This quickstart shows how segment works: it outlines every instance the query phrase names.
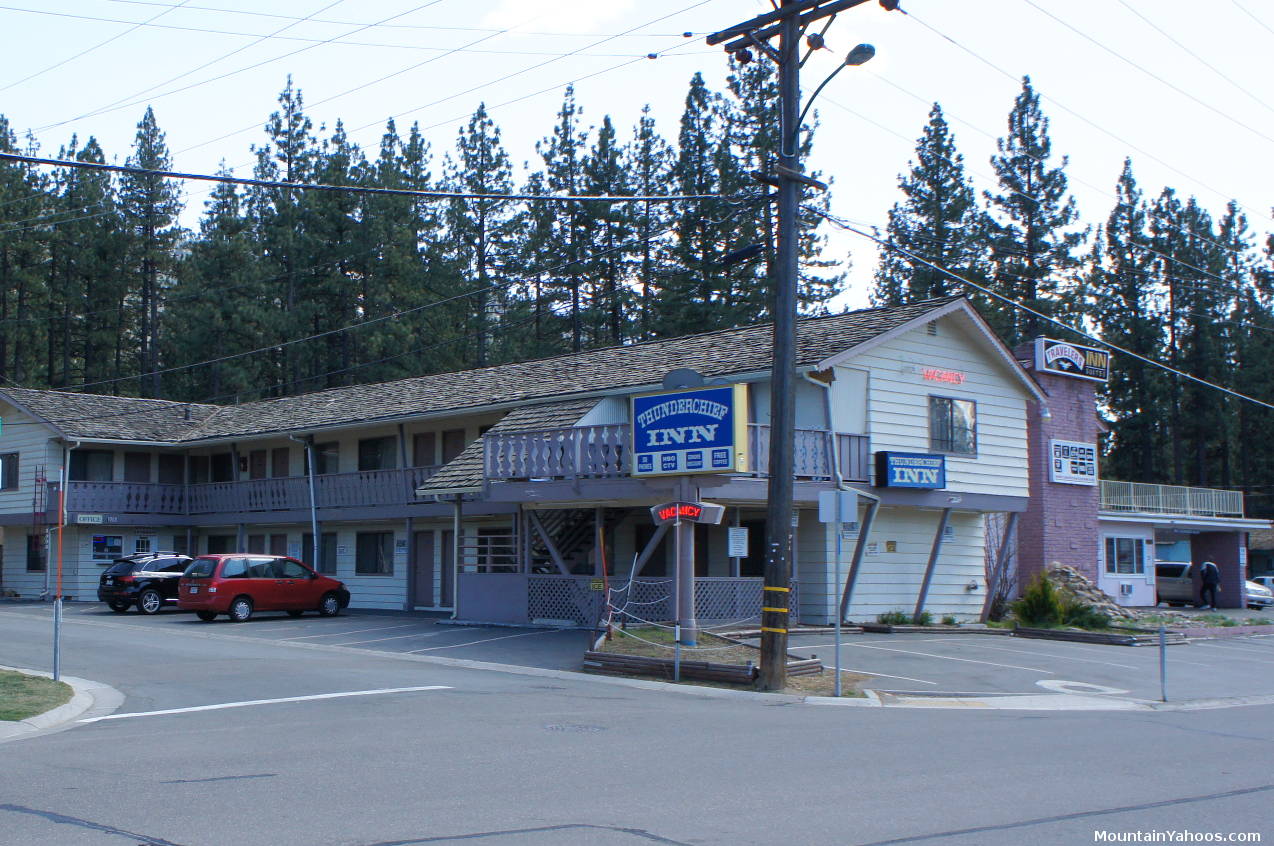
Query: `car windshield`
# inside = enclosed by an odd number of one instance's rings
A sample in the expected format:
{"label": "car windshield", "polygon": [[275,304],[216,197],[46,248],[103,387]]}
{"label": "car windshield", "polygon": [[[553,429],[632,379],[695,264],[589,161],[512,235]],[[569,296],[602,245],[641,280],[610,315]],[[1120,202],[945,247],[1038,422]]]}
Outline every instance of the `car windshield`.
{"label": "car windshield", "polygon": [[184,576],[188,578],[206,578],[211,576],[216,566],[216,559],[201,559],[194,560],[185,570]]}

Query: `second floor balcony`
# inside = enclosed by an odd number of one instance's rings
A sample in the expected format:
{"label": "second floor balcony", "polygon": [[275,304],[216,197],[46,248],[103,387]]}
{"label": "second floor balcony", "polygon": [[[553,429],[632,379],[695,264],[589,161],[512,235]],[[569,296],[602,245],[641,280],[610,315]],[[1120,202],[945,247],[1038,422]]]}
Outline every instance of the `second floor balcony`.
{"label": "second floor balcony", "polygon": [[1205,517],[1241,518],[1245,517],[1242,491],[1107,480],[1101,480],[1100,509],[1109,512],[1153,514]]}
{"label": "second floor balcony", "polygon": [[[68,484],[66,508],[68,512],[128,514],[187,515],[304,510],[310,507],[309,479],[303,475],[252,480],[188,484],[163,484],[105,481],[72,481]],[[415,490],[437,471],[437,467],[409,468],[315,475],[314,480],[315,507],[322,509],[398,505],[416,502]],[[57,504],[57,486],[53,483],[48,501],[52,512]]]}
{"label": "second floor balcony", "polygon": [[[484,477],[490,481],[604,478],[621,478],[631,475],[630,429],[627,423],[511,432],[490,432],[484,436]],[[841,475],[844,481],[866,482],[870,480],[870,446],[868,436],[798,428],[795,432],[793,460],[795,478],[802,480],[833,480],[838,457]],[[770,429],[768,425],[748,424],[749,469],[742,475],[768,476]]]}

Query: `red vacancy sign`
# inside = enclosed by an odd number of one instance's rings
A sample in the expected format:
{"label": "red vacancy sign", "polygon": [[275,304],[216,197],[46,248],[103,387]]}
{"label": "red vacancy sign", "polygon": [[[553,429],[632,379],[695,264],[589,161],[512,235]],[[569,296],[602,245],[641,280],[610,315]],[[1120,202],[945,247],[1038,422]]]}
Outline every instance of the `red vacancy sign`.
{"label": "red vacancy sign", "polygon": [[676,501],[652,507],[651,512],[653,520],[657,524],[673,523],[679,521],[710,524],[716,525],[720,523],[724,514],[724,506],[710,503],[699,503]]}

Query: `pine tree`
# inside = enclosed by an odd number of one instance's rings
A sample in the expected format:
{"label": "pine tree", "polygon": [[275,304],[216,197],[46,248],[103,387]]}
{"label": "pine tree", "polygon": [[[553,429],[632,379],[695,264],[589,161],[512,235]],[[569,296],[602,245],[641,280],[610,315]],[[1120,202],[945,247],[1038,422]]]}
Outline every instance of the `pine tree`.
{"label": "pine tree", "polygon": [[[643,340],[651,337],[654,294],[660,277],[666,272],[668,241],[664,234],[672,217],[668,204],[648,200],[629,204],[625,208],[630,232],[637,241],[633,269],[637,300],[636,337]],[[648,197],[666,193],[671,166],[672,151],[666,140],[659,135],[649,105],[646,105],[624,152],[624,169],[629,175],[631,189],[634,194]]]}
{"label": "pine tree", "polygon": [[[165,290],[171,284],[176,263],[175,248],[181,232],[177,222],[181,209],[178,186],[172,181],[155,175],[126,173],[120,178],[119,211],[127,236],[126,273],[130,295],[136,298],[137,314],[134,326],[141,396],[162,396],[159,351],[159,321]],[[172,163],[163,132],[159,129],[153,110],[149,106],[137,127],[133,151],[128,160],[128,166],[147,170],[171,170]]]}
{"label": "pine tree", "polygon": [[[41,273],[41,264],[47,256],[47,237],[41,222],[53,210],[49,179],[34,167],[0,161],[0,384],[17,384],[35,374],[36,366],[32,356],[39,347],[43,334],[47,329],[46,321],[33,319],[32,301],[43,302],[45,281]],[[0,115],[0,152],[13,153],[26,152],[33,155],[38,152],[32,141],[23,149],[7,119]]]}
{"label": "pine tree", "polygon": [[[899,177],[899,186],[905,198],[890,210],[886,238],[889,245],[906,251],[966,279],[985,286],[987,277],[986,235],[987,223],[965,171],[963,160],[939,104],[932,105],[929,120],[916,146],[916,156],[907,175]],[[949,276],[890,248],[882,248],[872,301],[879,305],[896,305],[965,291]]]}
{"label": "pine tree", "polygon": [[[1100,336],[1110,343],[1151,359],[1158,358],[1165,342],[1162,318],[1154,289],[1154,255],[1150,250],[1147,209],[1132,172],[1131,161],[1126,160],[1116,186],[1117,202],[1096,239],[1095,254],[1088,286],[1092,317]],[[1110,478],[1164,481],[1168,437],[1165,409],[1168,387],[1163,371],[1132,356],[1121,356],[1105,387],[1104,405],[1113,417],[1102,473]]]}
{"label": "pine tree", "polygon": [[[1012,300],[1049,316],[1063,311],[1062,299],[1069,293],[1065,285],[1078,265],[1072,252],[1082,243],[1083,234],[1072,229],[1078,219],[1074,201],[1068,194],[1068,181],[1064,171],[1068,159],[1064,156],[1057,167],[1051,167],[1052,150],[1048,120],[1041,114],[1039,97],[1031,85],[1029,77],[1024,77],[1022,89],[1008,118],[1008,134],[997,142],[999,154],[990,160],[999,180],[999,193],[985,195],[992,208],[991,236],[994,290]],[[990,321],[1010,346],[1035,337],[1045,328],[1040,319],[999,301],[987,302]]]}
{"label": "pine tree", "polygon": [[[621,343],[630,335],[629,326],[632,302],[631,291],[627,288],[628,264],[624,254],[631,232],[632,217],[620,203],[591,202],[582,204],[583,226],[586,242],[584,271],[591,289],[591,301],[589,334],[597,345],[612,345]],[[631,193],[622,157],[624,153],[616,140],[616,131],[609,116],[605,116],[593,146],[583,163],[583,191],[589,195],[622,195]]]}
{"label": "pine tree", "polygon": [[[500,310],[501,296],[491,276],[491,269],[504,266],[514,250],[515,218],[507,201],[478,199],[456,199],[449,202],[445,214],[446,231],[452,247],[450,259],[456,271],[459,287],[466,291],[476,291],[475,295],[466,299],[475,342],[471,362],[478,367],[489,363],[491,341]],[[512,193],[511,164],[502,143],[500,130],[488,114],[484,104],[480,104],[467,125],[458,135],[454,159],[448,157],[446,163],[446,183],[448,190],[477,194]]]}

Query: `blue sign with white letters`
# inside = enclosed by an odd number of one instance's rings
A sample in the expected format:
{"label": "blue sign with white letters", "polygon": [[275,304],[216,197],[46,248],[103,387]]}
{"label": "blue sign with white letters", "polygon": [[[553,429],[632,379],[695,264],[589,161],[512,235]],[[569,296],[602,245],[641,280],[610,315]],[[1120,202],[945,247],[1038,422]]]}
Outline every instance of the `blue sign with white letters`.
{"label": "blue sign with white letters", "polygon": [[739,472],[746,470],[746,390],[741,384],[688,389],[636,396],[632,398],[633,475]]}
{"label": "blue sign with white letters", "polygon": [[941,455],[918,454],[878,451],[876,455],[876,485],[880,487],[930,489],[940,489],[945,487],[945,456]]}

